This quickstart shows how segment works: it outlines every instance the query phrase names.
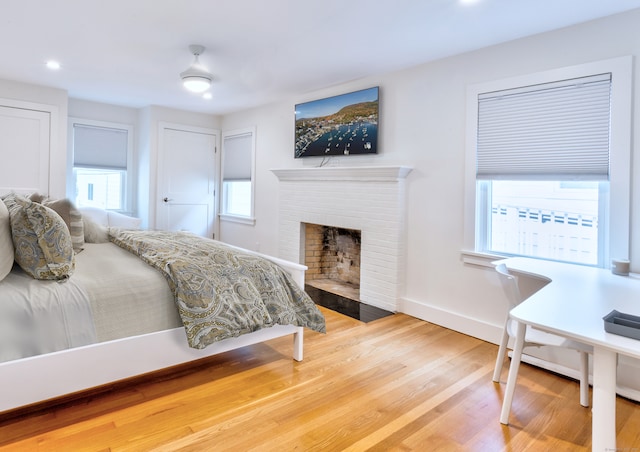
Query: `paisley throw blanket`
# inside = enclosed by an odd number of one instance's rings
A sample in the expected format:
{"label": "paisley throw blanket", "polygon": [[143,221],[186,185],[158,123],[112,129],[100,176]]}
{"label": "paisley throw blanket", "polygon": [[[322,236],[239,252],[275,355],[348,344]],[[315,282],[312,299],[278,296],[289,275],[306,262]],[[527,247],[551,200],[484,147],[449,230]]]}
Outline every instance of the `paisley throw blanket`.
{"label": "paisley throw blanket", "polygon": [[194,348],[201,349],[214,342],[278,324],[291,324],[308,328],[320,332],[325,332],[324,318],[311,299],[281,267],[264,258],[240,251],[216,241],[184,232],[111,230],[109,240],[134,254],[163,273],[174,295],[186,332],[189,345]]}

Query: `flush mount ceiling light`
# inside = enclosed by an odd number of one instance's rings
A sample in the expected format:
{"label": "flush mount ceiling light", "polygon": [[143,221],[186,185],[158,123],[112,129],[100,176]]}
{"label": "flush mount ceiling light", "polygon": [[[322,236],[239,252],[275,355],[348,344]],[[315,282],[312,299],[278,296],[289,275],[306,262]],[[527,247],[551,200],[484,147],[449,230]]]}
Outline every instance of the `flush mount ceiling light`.
{"label": "flush mount ceiling light", "polygon": [[207,90],[211,85],[213,77],[200,63],[198,58],[204,51],[206,47],[199,45],[190,45],[189,50],[195,57],[193,64],[186,70],[180,74],[184,87],[191,92],[201,93]]}

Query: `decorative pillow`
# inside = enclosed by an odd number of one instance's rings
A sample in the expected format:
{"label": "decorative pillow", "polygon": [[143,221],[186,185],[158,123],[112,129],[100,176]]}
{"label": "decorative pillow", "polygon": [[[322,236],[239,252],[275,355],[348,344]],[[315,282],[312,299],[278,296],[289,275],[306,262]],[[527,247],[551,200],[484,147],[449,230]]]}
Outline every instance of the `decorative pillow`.
{"label": "decorative pillow", "polygon": [[125,229],[140,229],[141,219],[139,218],[129,216],[113,211],[109,211],[95,207],[80,207],[79,209],[84,219],[85,218],[90,218],[93,222],[104,226]]}
{"label": "decorative pillow", "polygon": [[86,243],[104,243],[109,242],[108,228],[91,220],[91,218],[87,216],[83,216],[82,220],[84,223],[84,238]]}
{"label": "decorative pillow", "polygon": [[57,280],[67,279],[73,272],[75,268],[74,254],[69,230],[61,217],[52,209],[15,194],[11,194],[4,199],[9,211],[13,242],[15,249],[15,260],[24,271],[36,279]]}
{"label": "decorative pillow", "polygon": [[29,196],[29,198],[30,200],[37,203],[41,203],[47,199],[47,196],[38,193],[34,193]]}
{"label": "decorative pillow", "polygon": [[141,220],[140,218],[133,217],[116,212],[112,211],[108,211],[108,217],[109,227],[112,227],[124,229],[136,229],[136,230],[140,228]]}
{"label": "decorative pillow", "polygon": [[47,198],[37,193],[33,193],[29,198],[33,201],[41,204],[52,209],[59,214],[67,226],[71,236],[73,248],[76,253],[82,251],[84,243],[84,225],[82,221],[82,214],[69,199],[58,199]]}
{"label": "decorative pillow", "polygon": [[95,207],[80,207],[79,209],[84,219],[88,218],[96,224],[105,226],[105,227],[109,226],[108,215],[106,210]]}
{"label": "decorative pillow", "polygon": [[9,212],[4,202],[0,198],[0,281],[6,277],[12,269],[14,261],[14,247],[12,239]]}

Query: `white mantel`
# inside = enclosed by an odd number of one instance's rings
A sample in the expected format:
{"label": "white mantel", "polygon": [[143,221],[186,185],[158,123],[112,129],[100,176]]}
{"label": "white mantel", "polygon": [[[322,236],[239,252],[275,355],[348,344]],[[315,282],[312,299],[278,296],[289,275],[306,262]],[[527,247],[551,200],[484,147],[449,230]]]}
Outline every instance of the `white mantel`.
{"label": "white mantel", "polygon": [[361,260],[360,297],[362,302],[392,311],[397,311],[399,297],[403,295],[405,256],[405,181],[412,168],[404,166],[372,166],[368,167],[338,167],[275,169],[271,170],[279,179],[279,257],[298,263],[304,263],[304,231],[303,224],[308,223],[351,229],[361,231]]}
{"label": "white mantel", "polygon": [[368,167],[310,167],[279,169],[270,170],[278,177],[280,181],[305,180],[350,180],[373,181],[388,181],[400,179],[404,179],[411,172],[412,168],[404,166],[372,166]]}

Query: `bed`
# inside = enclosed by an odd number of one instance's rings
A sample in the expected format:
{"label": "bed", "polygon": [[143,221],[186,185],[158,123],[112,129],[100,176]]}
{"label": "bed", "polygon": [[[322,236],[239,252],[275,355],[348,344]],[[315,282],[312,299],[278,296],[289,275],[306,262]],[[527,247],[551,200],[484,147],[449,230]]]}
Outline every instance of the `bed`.
{"label": "bed", "polygon": [[[95,209],[81,212],[65,200],[63,209],[46,199],[30,199],[12,194],[0,200],[0,386],[4,389],[0,402],[0,413],[282,336],[293,336],[293,360],[303,360],[303,328],[324,332],[324,318],[302,289],[306,267],[188,234],[138,230],[138,219]],[[39,240],[39,253],[52,253],[60,261],[50,262],[34,271],[21,253],[30,256],[32,244],[22,245],[23,232],[16,220],[26,216],[31,240]]]}

